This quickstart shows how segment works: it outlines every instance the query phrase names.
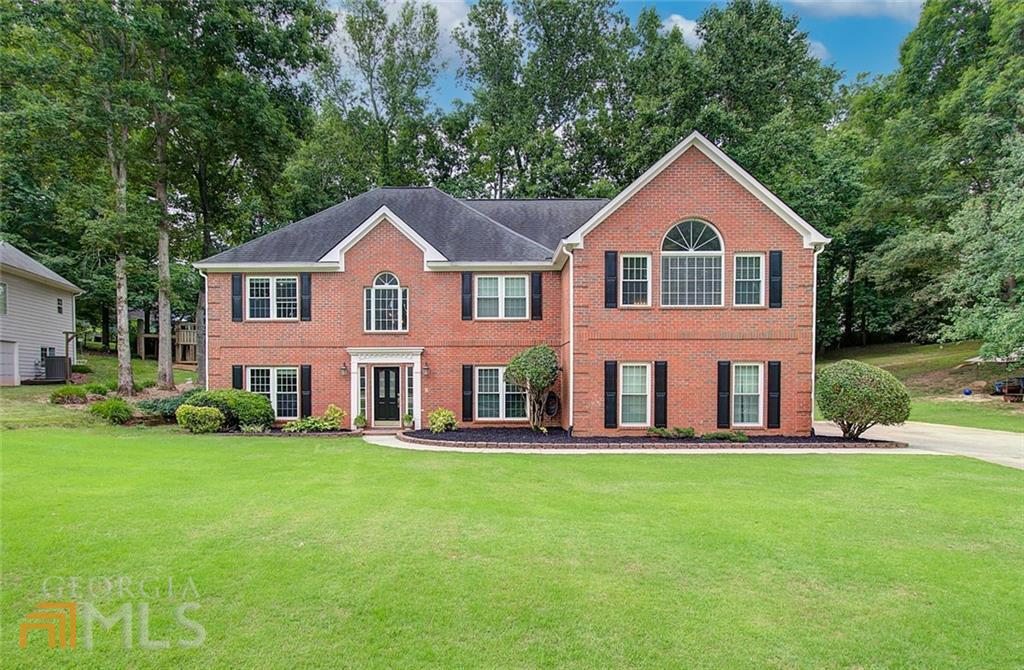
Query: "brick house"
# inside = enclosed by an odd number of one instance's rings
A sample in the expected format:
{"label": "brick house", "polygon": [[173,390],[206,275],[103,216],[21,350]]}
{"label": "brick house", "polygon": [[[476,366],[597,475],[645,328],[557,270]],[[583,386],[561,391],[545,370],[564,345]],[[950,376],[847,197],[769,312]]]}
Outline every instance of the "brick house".
{"label": "brick house", "polygon": [[525,397],[520,388],[503,383],[503,365],[521,349],[545,342],[557,352],[561,369],[549,420],[580,435],[639,434],[651,426],[693,426],[699,433],[727,427],[757,433],[808,435],[812,426],[816,257],[828,240],[699,133],[693,133],[614,199],[522,200],[459,200],[433,188],[378,188],[196,264],[207,279],[207,383],[210,388],[235,387],[268,394],[280,420],[322,412],[332,402],[375,427],[397,426],[406,413],[421,427],[434,407],[450,408],[468,427],[525,423]]}

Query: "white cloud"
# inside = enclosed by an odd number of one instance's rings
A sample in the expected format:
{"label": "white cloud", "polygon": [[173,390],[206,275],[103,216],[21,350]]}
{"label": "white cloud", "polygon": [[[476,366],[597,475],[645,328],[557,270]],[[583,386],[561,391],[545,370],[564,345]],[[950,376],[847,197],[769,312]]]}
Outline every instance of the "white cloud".
{"label": "white cloud", "polygon": [[697,22],[678,14],[672,14],[662,21],[663,30],[669,31],[673,28],[679,28],[685,43],[692,48],[696,48],[702,42],[697,33]]}
{"label": "white cloud", "polygon": [[815,40],[810,40],[809,42],[808,53],[813,57],[823,62],[831,59],[831,55],[825,45],[821,41]]}
{"label": "white cloud", "polygon": [[[438,15],[438,34],[439,58],[444,65],[451,66],[459,61],[458,49],[452,37],[452,30],[466,19],[470,8],[469,0],[422,0],[422,4],[429,4],[435,7]],[[336,14],[335,39],[337,47],[342,47],[347,41],[347,36],[345,32],[345,19],[346,13],[343,0],[334,0],[333,4]],[[402,4],[401,0],[385,0],[384,4],[386,13],[390,19],[395,19],[399,14]],[[338,48],[337,52],[344,65],[348,65],[342,48]]]}
{"label": "white cloud", "polygon": [[789,3],[814,15],[829,17],[858,16],[862,17],[883,16],[914,22],[918,20],[923,0],[788,0]]}

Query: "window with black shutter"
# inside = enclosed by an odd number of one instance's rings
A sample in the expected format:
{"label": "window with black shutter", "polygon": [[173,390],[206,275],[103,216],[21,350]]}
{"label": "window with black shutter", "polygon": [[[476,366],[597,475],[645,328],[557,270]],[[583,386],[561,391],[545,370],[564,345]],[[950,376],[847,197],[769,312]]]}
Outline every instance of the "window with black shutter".
{"label": "window with black shutter", "polygon": [[730,428],[730,410],[731,366],[730,361],[718,361],[717,368],[717,428]]}
{"label": "window with black shutter", "polygon": [[240,273],[233,273],[231,277],[231,299],[232,321],[243,321],[243,275]]}
{"label": "window with black shutter", "polygon": [[780,428],[781,424],[781,361],[768,361],[768,377],[767,381],[768,395],[768,407],[767,428]]}
{"label": "window with black shutter", "polygon": [[604,426],[607,428],[617,428],[617,392],[618,370],[617,361],[612,360],[604,362]]}
{"label": "window with black shutter", "polygon": [[654,427],[667,428],[667,361],[656,361],[654,372]]}
{"label": "window with black shutter", "polygon": [[769,252],[769,308],[782,308],[782,287],[783,283],[782,254],[782,250],[774,250]]}
{"label": "window with black shutter", "polygon": [[474,417],[473,408],[473,365],[462,365],[462,421],[473,421]]}
{"label": "window with black shutter", "polygon": [[605,304],[605,308],[616,308],[618,305],[618,251],[605,251],[605,278],[604,282]]}
{"label": "window with black shutter", "polygon": [[531,275],[531,320],[542,320],[542,288],[543,284],[541,272],[533,272]]}

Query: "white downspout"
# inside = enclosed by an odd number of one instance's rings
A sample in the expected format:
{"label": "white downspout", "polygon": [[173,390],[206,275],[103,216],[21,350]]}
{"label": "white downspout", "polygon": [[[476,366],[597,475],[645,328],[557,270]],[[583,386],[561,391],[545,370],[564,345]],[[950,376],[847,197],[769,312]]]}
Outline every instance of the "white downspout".
{"label": "white downspout", "polygon": [[209,309],[208,304],[209,290],[207,274],[202,270],[198,270],[203,279],[204,285],[204,317],[205,321],[204,328],[204,376],[203,385],[206,390],[209,390]]}
{"label": "white downspout", "polygon": [[574,381],[573,377],[574,369],[574,297],[575,290],[574,279],[574,250],[568,251],[570,297],[569,302],[569,352],[567,365],[568,399],[568,422],[570,434],[574,424]]}
{"label": "white downspout", "polygon": [[816,396],[816,347],[817,307],[818,257],[824,249],[824,244],[816,247],[813,254],[812,308],[812,327],[811,350],[811,403],[810,407],[813,433],[813,427]]}

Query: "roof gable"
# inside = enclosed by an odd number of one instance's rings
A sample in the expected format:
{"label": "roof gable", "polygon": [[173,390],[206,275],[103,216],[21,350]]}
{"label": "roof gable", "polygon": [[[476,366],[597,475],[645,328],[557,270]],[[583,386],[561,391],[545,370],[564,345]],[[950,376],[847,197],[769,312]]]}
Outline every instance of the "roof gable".
{"label": "roof gable", "polygon": [[26,254],[6,241],[0,241],[0,264],[5,271],[24,276],[49,285],[65,289],[76,294],[83,292],[80,288]]}
{"label": "roof gable", "polygon": [[701,133],[694,131],[643,174],[597,212],[586,222],[564,240],[564,244],[583,247],[585,236],[635,195],[688,150],[695,149],[701,152],[802,236],[806,248],[826,245],[830,240],[813,227]]}

